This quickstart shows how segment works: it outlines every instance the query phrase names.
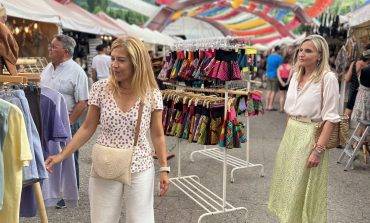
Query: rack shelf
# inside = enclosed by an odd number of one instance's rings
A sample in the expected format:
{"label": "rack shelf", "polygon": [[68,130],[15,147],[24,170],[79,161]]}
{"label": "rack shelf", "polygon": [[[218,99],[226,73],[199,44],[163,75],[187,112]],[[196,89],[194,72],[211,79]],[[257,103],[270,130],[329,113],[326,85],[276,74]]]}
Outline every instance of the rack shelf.
{"label": "rack shelf", "polygon": [[214,193],[204,186],[199,182],[199,177],[195,175],[190,175],[192,176],[187,176],[172,178],[170,180],[171,183],[200,206],[207,212],[203,214],[198,218],[198,223],[200,223],[204,217],[209,216],[226,213],[227,212],[242,211],[246,211],[245,218],[247,218],[247,209],[244,207],[235,207],[226,201],[224,207],[223,203],[223,199]]}
{"label": "rack shelf", "polygon": [[181,176],[181,154],[180,139],[177,139],[176,148],[177,146],[177,156],[178,168],[177,177],[171,178],[169,180],[171,184],[172,184],[186,195],[195,202],[207,212],[203,214],[198,218],[198,223],[201,223],[202,219],[208,216],[223,214],[228,212],[241,211],[245,211],[245,221],[247,218],[247,209],[244,207],[235,207],[226,201],[226,176],[227,164],[226,166],[227,158],[225,150],[223,153],[224,162],[223,167],[223,181],[222,186],[223,190],[223,194],[222,198],[217,195],[210,190],[206,187],[201,184],[198,176],[194,175],[186,176]]}
{"label": "rack shelf", "polygon": [[[254,164],[228,154],[227,157],[227,165],[234,167],[231,171],[231,177],[230,181],[233,183],[235,181],[234,176],[234,171],[242,169],[257,167],[261,167],[260,176],[264,178],[264,166],[261,164]],[[216,148],[211,148],[209,149],[204,149],[192,152],[190,155],[190,159],[193,163],[194,161],[194,155],[198,153],[214,159],[221,162],[224,162],[222,149]]]}

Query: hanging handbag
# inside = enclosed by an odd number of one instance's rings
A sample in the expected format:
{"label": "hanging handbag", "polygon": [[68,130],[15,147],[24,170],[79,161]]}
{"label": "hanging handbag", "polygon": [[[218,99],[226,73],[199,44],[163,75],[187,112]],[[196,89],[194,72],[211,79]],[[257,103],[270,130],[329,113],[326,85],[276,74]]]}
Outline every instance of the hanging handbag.
{"label": "hanging handbag", "polygon": [[137,148],[138,139],[142,117],[144,103],[140,102],[137,121],[134,132],[135,130],[134,142],[133,147],[123,148],[114,148],[101,145],[97,144],[94,145],[92,151],[92,163],[91,176],[95,178],[100,178],[108,180],[112,180],[120,182],[127,185],[131,185],[131,166],[133,151]]}
{"label": "hanging handbag", "polygon": [[[349,128],[349,122],[348,117],[341,115],[340,118],[340,122],[338,123],[334,123],[334,125],[333,129],[326,146],[327,149],[337,148],[342,142],[340,142],[340,138],[344,141],[348,140]],[[324,125],[326,121],[323,121],[318,124],[315,138],[315,142],[317,142],[321,134]],[[321,84],[321,111],[323,108],[323,92],[324,84],[322,79]]]}

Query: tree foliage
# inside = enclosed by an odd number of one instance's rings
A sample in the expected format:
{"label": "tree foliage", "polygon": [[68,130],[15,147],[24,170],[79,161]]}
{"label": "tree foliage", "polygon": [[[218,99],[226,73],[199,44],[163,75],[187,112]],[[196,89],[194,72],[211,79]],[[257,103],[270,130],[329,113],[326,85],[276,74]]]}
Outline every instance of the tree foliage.
{"label": "tree foliage", "polygon": [[110,16],[114,18],[118,18],[123,20],[129,23],[130,24],[142,25],[143,24],[147,21],[148,17],[145,16],[130,10],[122,8],[112,3],[108,0],[75,0],[75,3],[92,13],[97,13],[101,11],[106,13]]}

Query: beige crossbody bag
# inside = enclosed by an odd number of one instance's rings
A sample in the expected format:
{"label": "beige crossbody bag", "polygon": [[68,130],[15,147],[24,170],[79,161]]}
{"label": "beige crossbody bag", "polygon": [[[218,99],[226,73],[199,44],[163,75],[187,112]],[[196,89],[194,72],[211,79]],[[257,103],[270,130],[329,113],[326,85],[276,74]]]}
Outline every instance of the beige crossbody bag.
{"label": "beige crossbody bag", "polygon": [[[331,134],[327,143],[326,148],[329,149],[335,148],[344,143],[344,145],[345,145],[348,139],[349,133],[349,118],[343,115],[340,115],[340,122],[338,123],[334,123],[334,126]],[[315,142],[317,142],[322,132],[325,121],[322,121],[317,127],[315,139]],[[324,90],[324,82],[322,78],[321,83],[321,111],[323,108],[323,104],[324,98],[323,94]]]}
{"label": "beige crossbody bag", "polygon": [[131,185],[131,166],[133,151],[137,147],[138,139],[142,117],[144,103],[140,102],[137,122],[135,128],[134,144],[132,148],[116,148],[108,147],[97,144],[94,145],[92,151],[92,163],[91,176],[95,178],[100,178],[108,180],[112,180],[120,182],[127,185]]}

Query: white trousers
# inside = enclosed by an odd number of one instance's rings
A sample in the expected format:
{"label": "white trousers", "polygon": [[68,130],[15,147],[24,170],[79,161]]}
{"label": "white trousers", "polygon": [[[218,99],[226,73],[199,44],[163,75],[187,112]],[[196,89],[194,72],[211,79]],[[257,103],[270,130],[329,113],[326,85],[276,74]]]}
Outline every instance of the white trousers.
{"label": "white trousers", "polygon": [[125,186],[120,182],[95,178],[90,177],[89,184],[89,194],[91,214],[91,223],[118,223],[119,221],[122,209],[123,201],[124,199],[126,210],[126,223],[154,223],[154,174],[155,176],[154,167],[150,168],[150,169],[140,173],[132,173],[131,186]]}

